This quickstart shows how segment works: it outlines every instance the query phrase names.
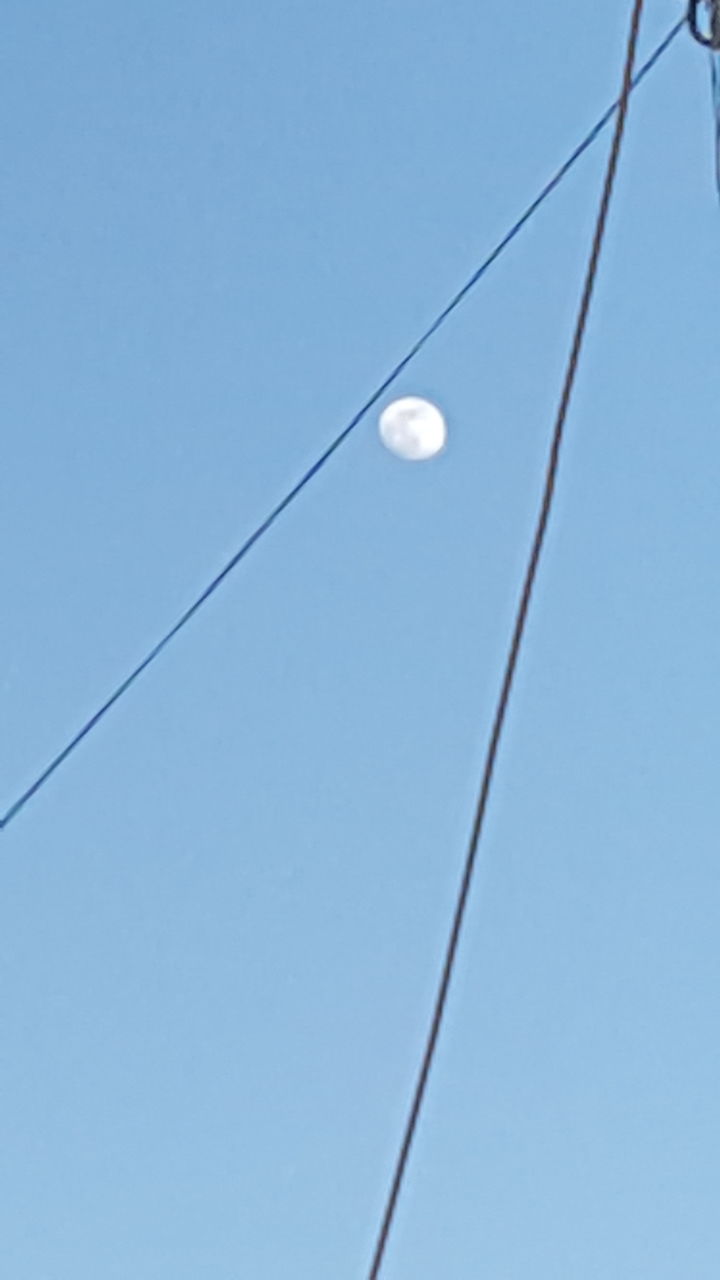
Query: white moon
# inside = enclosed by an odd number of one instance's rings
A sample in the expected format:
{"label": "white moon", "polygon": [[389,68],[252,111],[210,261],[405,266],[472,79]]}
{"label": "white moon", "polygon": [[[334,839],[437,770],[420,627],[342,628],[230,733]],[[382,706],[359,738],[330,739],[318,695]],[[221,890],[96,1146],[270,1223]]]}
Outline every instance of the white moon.
{"label": "white moon", "polygon": [[407,397],[394,401],[382,411],[379,421],[379,434],[384,445],[392,452],[405,460],[414,461],[426,460],[435,456],[444,449],[447,437],[446,423],[440,410],[433,403],[418,397]]}

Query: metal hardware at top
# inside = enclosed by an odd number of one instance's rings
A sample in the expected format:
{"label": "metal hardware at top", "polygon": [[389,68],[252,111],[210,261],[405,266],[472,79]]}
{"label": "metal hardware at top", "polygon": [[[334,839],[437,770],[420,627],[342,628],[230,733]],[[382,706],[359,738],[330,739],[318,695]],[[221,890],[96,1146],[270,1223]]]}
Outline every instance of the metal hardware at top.
{"label": "metal hardware at top", "polygon": [[[694,39],[704,46],[713,50],[720,50],[720,0],[689,0],[688,17],[688,24]],[[706,19],[702,21],[700,16],[701,6],[706,12]]]}

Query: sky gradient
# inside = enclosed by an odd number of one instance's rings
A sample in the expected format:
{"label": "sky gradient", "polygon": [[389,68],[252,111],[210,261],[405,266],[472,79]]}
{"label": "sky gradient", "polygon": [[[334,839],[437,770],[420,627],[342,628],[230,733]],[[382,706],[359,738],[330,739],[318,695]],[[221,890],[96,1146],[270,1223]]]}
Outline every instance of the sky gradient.
{"label": "sky gradient", "polygon": [[[402,379],[396,393],[428,395],[447,413],[450,446],[438,461],[411,467],[381,449],[372,415],[205,609],[0,839],[0,1239],[11,1280],[363,1280],[432,1000],[587,255],[607,144],[601,142]],[[0,632],[0,807],[3,811],[183,609],[364,400],[617,93],[630,4],[525,6],[383,2],[91,4],[7,1],[0,84],[6,155],[2,255],[5,307],[0,524],[4,622]],[[684,35],[636,95],[539,586],[516,688],[448,1020],[384,1273],[388,1280],[716,1280],[720,1266],[720,877],[718,873],[720,368],[715,358],[720,237],[706,56]],[[682,12],[675,0],[654,0],[643,28],[643,57]]]}

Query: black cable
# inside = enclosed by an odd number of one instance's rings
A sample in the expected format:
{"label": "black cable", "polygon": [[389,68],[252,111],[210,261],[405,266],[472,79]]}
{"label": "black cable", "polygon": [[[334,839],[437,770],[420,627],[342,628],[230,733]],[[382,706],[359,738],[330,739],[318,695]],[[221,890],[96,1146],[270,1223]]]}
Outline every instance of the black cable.
{"label": "black cable", "polygon": [[[33,781],[9,807],[0,820],[0,831],[12,821],[142,674],[215,592],[233,570],[330,459],[359,424],[468,295],[603,131],[620,106],[620,100],[615,100],[489,255],[457,292],[432,323],[391,371],[327,448],[274,508],[181,616]],[[635,76],[631,88],[637,87],[662,56],[686,24],[685,18],[673,26]]]}
{"label": "black cable", "polygon": [[[720,0],[689,0],[687,19],[689,30],[696,41],[709,50],[710,57],[715,143],[715,182],[718,195],[720,197]],[[705,21],[701,22],[700,13],[701,3],[705,14]]]}
{"label": "black cable", "polygon": [[433,1063],[452,979],[499,748],[553,501],[565,425],[586,329],[615,180],[632,86],[632,74],[644,0],[633,0],[633,10],[625,60],[618,114],[573,340],[551,442],[540,510],[530,551],[484,765],[474,820],[437,992],[417,1078],[376,1242],[368,1280],[377,1280],[380,1273]]}
{"label": "black cable", "polygon": [[720,53],[711,50],[710,56],[711,66],[711,88],[713,104],[714,130],[715,156],[715,183],[718,196],[720,199]]}

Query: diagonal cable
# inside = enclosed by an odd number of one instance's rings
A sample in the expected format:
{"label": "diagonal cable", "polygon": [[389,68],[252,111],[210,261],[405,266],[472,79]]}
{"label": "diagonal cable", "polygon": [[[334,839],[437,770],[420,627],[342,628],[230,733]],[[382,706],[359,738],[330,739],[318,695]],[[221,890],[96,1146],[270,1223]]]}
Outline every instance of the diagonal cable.
{"label": "diagonal cable", "polygon": [[[456,293],[424,332],[372,393],[339,434],[254,530],[235,553],[170,628],[55,756],[29,786],[21,793],[0,818],[0,830],[7,826],[39,791],[135,682],[203,606],[250,551],[321,470],[365,417],[470,293],[494,263],[500,257],[603,131],[621,105],[619,98],[606,111],[492,251]],[[673,42],[685,25],[685,18],[674,25],[635,75],[630,89],[638,86]]]}
{"label": "diagonal cable", "polygon": [[553,502],[565,426],[587,325],[626,123],[639,30],[644,0],[634,0],[616,123],[585,280],[549,452],[542,498],[517,610],[485,759],[474,819],[431,1019],[389,1190],[386,1199],[367,1280],[378,1280],[406,1173],[408,1160],[417,1128],[436,1051],[454,970],[493,779],[498,750],[502,735]]}

